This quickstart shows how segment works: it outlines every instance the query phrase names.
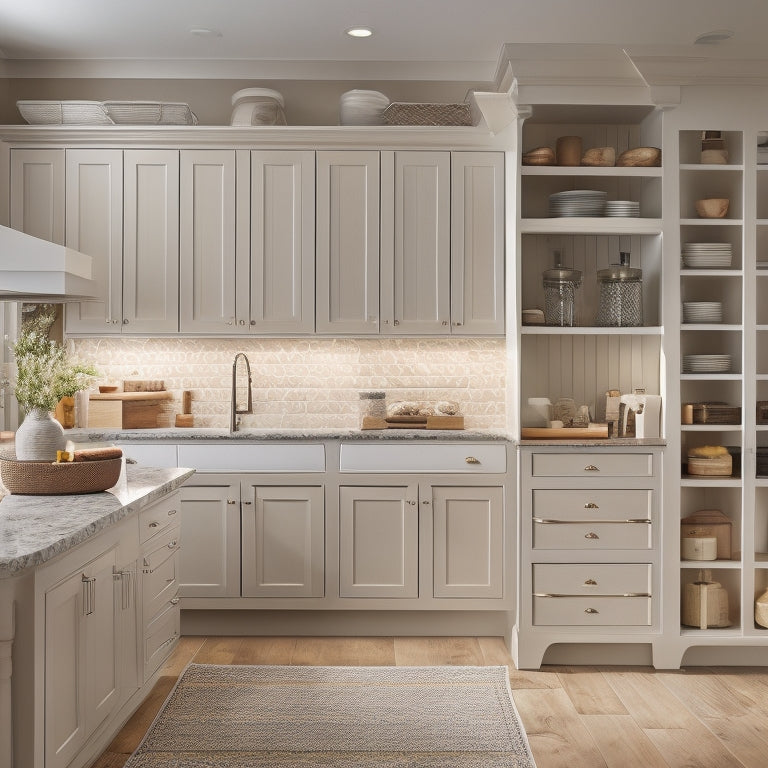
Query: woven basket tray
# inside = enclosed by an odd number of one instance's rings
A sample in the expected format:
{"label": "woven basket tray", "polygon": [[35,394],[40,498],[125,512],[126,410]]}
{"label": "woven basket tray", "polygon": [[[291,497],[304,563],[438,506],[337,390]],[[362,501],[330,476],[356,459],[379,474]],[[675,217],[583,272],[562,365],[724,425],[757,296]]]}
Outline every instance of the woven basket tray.
{"label": "woven basket tray", "polygon": [[103,491],[114,486],[119,479],[122,463],[122,458],[64,463],[59,464],[43,461],[20,461],[3,457],[0,461],[0,478],[10,494],[41,495],[62,495],[94,493]]}
{"label": "woven basket tray", "polygon": [[730,476],[733,471],[733,460],[730,454],[711,458],[688,457],[687,464],[687,470],[689,475],[711,476]]}
{"label": "woven basket tray", "polygon": [[393,102],[384,109],[383,116],[385,124],[390,125],[413,126],[471,126],[473,123],[469,104],[463,103],[446,104],[436,103],[413,103]]}

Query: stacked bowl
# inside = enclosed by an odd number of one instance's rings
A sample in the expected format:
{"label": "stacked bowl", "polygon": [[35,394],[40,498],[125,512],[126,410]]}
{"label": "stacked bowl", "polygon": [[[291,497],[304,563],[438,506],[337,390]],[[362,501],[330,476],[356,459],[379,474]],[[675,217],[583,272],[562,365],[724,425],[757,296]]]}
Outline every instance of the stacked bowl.
{"label": "stacked bowl", "polygon": [[380,125],[384,123],[383,112],[390,102],[387,96],[377,91],[365,90],[353,90],[343,93],[340,99],[340,125]]}

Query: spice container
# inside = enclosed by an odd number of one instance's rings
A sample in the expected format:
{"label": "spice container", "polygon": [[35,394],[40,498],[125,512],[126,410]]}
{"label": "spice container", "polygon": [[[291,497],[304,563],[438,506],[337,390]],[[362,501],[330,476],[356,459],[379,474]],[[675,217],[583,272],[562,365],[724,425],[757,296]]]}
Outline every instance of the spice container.
{"label": "spice container", "polygon": [[385,397],[385,392],[381,391],[361,391],[359,394],[359,414],[361,419],[366,416],[370,416],[383,419],[387,417],[387,413]]}
{"label": "spice container", "polygon": [[562,267],[560,260],[560,254],[556,251],[554,255],[555,261],[554,268],[543,271],[543,284],[545,296],[545,325],[568,327],[576,325],[575,302],[576,289],[581,286],[582,275],[581,271]]}
{"label": "spice container", "polygon": [[642,270],[629,266],[630,254],[622,251],[620,264],[610,266],[606,269],[598,270],[597,275],[599,283],[599,307],[596,322],[597,327],[628,327],[641,326],[643,322],[642,279]]}

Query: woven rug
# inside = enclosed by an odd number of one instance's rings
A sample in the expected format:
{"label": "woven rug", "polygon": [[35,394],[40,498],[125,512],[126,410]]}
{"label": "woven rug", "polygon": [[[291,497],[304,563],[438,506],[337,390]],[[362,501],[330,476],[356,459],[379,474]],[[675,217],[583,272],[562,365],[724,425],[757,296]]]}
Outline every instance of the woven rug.
{"label": "woven rug", "polygon": [[135,753],[128,761],[125,768],[332,768],[535,768],[527,739],[510,694],[507,667],[351,667],[233,666],[189,664]]}

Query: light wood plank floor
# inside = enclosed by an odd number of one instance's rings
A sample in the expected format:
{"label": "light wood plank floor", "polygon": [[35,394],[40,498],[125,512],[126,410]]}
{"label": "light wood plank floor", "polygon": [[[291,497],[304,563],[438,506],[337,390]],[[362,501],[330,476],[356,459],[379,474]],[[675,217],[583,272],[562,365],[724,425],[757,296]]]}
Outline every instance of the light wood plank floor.
{"label": "light wood plank floor", "polygon": [[678,672],[661,672],[639,667],[546,667],[539,671],[516,671],[501,638],[424,638],[184,637],[162,671],[162,676],[147,699],[96,762],[93,768],[121,768],[137,746],[187,662],[226,664],[342,665],[509,665],[512,694],[527,732],[538,768],[766,768],[768,761],[768,670],[761,668],[691,668]]}

